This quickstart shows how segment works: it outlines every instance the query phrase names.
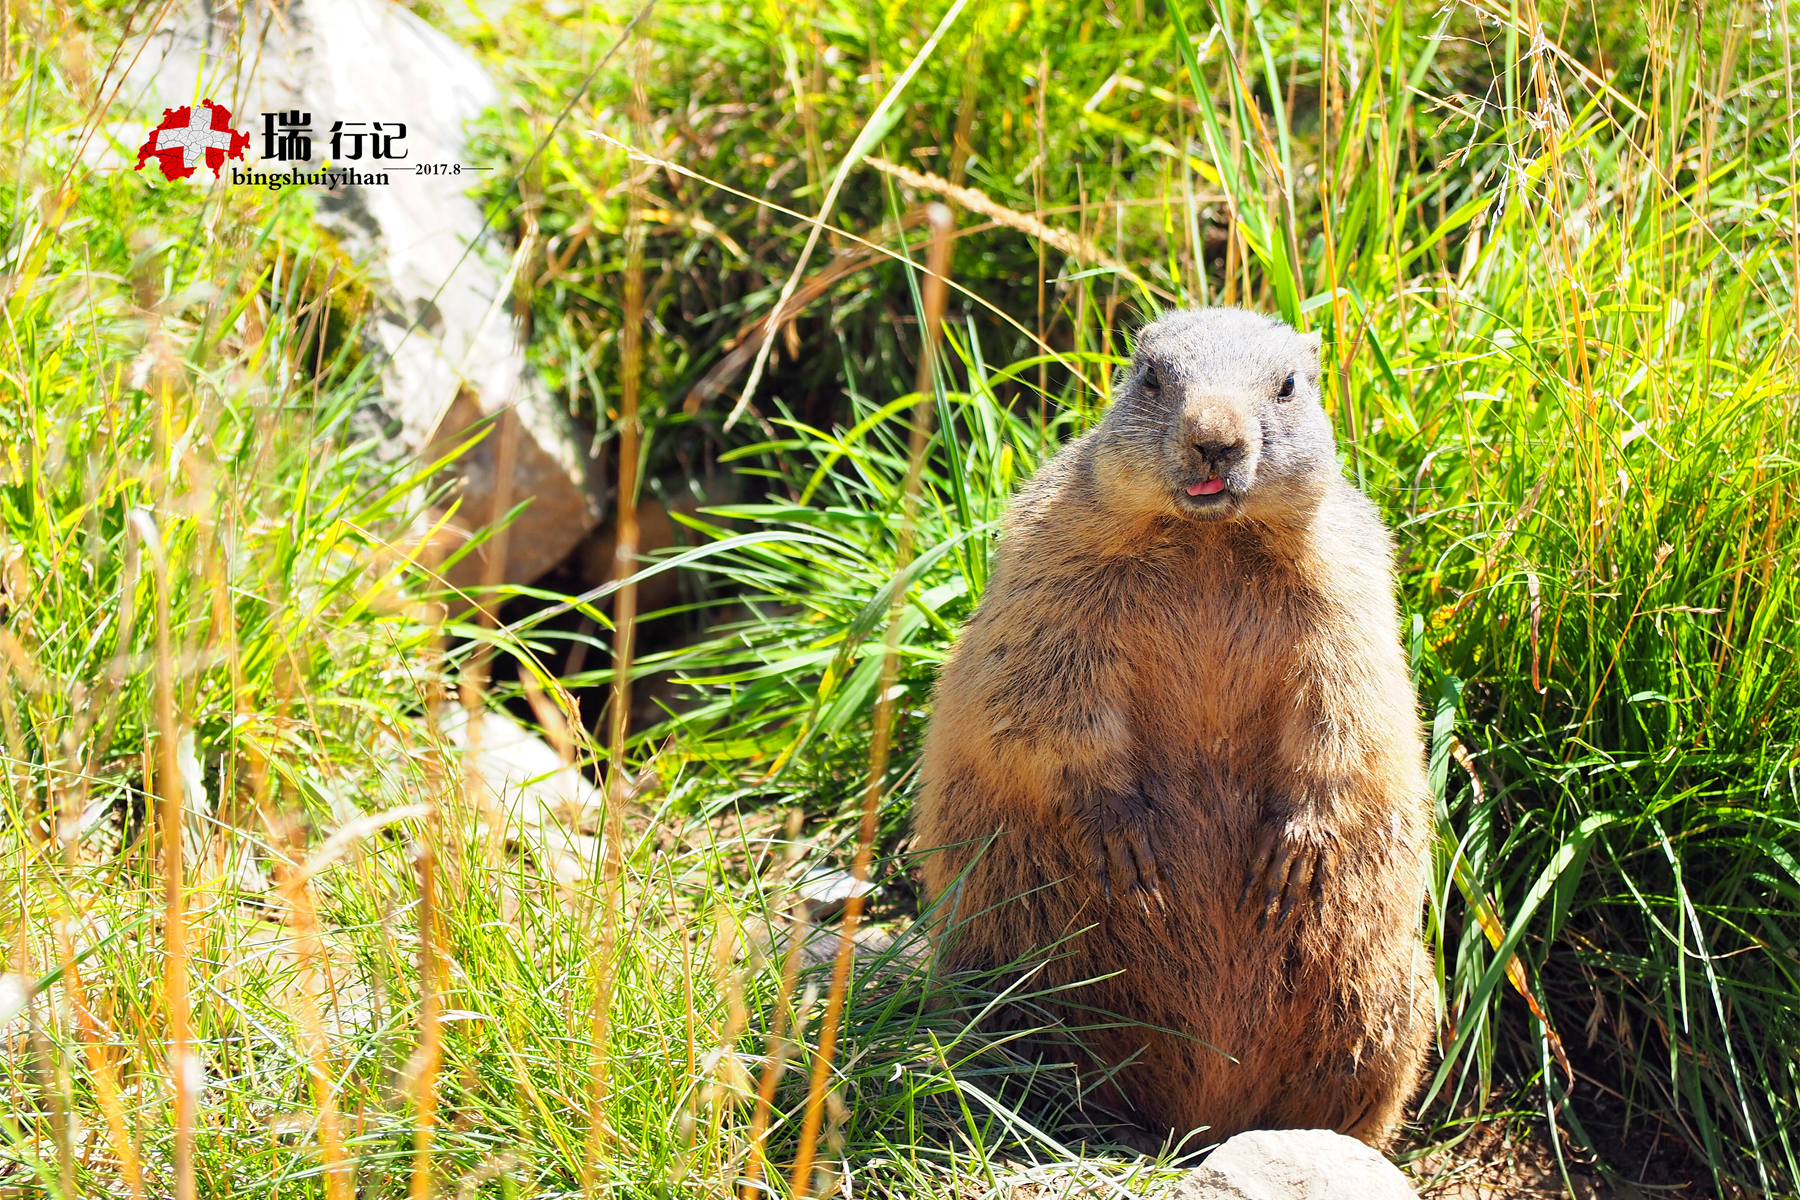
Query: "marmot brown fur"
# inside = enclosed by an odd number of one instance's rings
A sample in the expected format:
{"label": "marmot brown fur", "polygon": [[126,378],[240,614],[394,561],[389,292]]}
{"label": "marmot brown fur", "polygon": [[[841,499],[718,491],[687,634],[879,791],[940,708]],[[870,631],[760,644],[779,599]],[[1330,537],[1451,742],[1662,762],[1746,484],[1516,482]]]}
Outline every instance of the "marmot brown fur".
{"label": "marmot brown fur", "polygon": [[1419,936],[1430,816],[1416,703],[1398,636],[1390,538],[1373,505],[1342,477],[1319,391],[1318,338],[1249,311],[1215,309],[1172,314],[1144,328],[1104,421],[1045,465],[1018,497],[1001,541],[997,569],[938,682],[915,818],[929,895],[949,897],[941,951],[953,966],[996,968],[1055,945],[1033,987],[1100,979],[1065,994],[1064,1016],[1103,1062],[1127,1064],[1115,1081],[1144,1125],[1179,1137],[1204,1125],[1200,1146],[1250,1128],[1328,1128],[1383,1144],[1416,1086],[1435,1011]]}

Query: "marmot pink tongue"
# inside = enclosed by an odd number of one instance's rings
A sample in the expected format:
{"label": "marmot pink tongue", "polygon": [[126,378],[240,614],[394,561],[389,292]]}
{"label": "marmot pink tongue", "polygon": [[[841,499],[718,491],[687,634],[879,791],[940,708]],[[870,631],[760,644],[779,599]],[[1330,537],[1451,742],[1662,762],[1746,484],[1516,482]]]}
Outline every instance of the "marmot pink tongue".
{"label": "marmot pink tongue", "polygon": [[1188,494],[1196,496],[1216,494],[1224,489],[1225,485],[1222,479],[1214,478],[1186,488]]}

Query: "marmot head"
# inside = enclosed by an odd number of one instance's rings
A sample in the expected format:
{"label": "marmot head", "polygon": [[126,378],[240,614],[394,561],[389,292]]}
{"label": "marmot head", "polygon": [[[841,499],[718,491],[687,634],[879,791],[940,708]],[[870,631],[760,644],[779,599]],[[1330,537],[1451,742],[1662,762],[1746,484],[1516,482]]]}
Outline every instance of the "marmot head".
{"label": "marmot head", "polygon": [[1188,519],[1272,519],[1312,506],[1338,471],[1331,424],[1320,403],[1318,333],[1300,334],[1283,322],[1241,309],[1215,308],[1171,313],[1140,329],[1132,362],[1118,377],[1114,402],[1100,429],[1098,469],[1109,505],[1172,513]]}

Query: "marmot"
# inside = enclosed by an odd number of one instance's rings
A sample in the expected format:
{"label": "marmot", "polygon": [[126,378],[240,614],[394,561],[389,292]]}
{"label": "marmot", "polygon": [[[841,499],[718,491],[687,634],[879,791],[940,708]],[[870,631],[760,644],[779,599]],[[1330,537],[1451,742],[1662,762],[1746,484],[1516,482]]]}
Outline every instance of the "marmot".
{"label": "marmot", "polygon": [[1391,539],[1373,504],[1343,478],[1319,390],[1319,339],[1252,312],[1221,308],[1174,313],[1142,328],[1103,422],[1059,452],[1017,496],[987,589],[940,676],[926,740],[916,825],[929,897],[953,888],[940,951],[954,967],[996,968],[1055,946],[1032,987],[1099,979],[1066,994],[1065,1017],[1102,1061],[1125,1065],[1114,1081],[1145,1127],[1178,1137],[1207,1126],[1199,1145],[1252,1128],[1327,1128],[1383,1145],[1417,1085],[1436,1011],[1420,938],[1430,820],[1420,724],[1397,626]]}

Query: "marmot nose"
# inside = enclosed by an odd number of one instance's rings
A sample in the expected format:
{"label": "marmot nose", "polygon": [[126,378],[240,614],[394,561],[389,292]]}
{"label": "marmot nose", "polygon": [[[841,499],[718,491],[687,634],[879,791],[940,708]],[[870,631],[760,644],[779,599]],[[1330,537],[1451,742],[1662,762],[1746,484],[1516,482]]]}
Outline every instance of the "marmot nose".
{"label": "marmot nose", "polygon": [[1236,461],[1244,456],[1246,448],[1243,441],[1205,440],[1192,443],[1195,449],[1206,462],[1215,468],[1221,468]]}

